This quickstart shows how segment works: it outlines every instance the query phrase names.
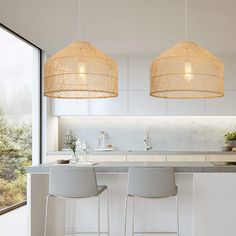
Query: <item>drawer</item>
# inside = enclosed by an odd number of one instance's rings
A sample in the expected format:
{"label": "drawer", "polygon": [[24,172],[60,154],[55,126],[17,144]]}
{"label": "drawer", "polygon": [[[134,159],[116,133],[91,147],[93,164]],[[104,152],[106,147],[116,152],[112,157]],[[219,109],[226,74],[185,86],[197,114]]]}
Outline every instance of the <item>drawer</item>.
{"label": "drawer", "polygon": [[206,156],[204,155],[167,155],[167,162],[176,162],[180,161],[181,162],[205,162],[206,160]]}
{"label": "drawer", "polygon": [[235,163],[236,159],[236,153],[235,155],[231,154],[233,155],[207,155],[207,161],[210,162],[232,162],[234,161]]}
{"label": "drawer", "polygon": [[122,161],[126,161],[126,156],[124,155],[87,155],[87,161],[91,161],[104,162],[113,162],[114,160],[114,162],[118,161],[116,162]]}
{"label": "drawer", "polygon": [[[65,155],[46,155],[46,157],[44,161],[44,163],[49,163],[56,162],[58,160],[67,160],[71,158],[71,155],[67,155],[69,154]],[[86,160],[86,156],[84,155],[78,155],[78,157],[80,161],[84,161]]]}
{"label": "drawer", "polygon": [[143,162],[165,162],[166,160],[166,156],[164,155],[127,155],[127,161],[133,162],[131,161],[140,162],[138,161]]}

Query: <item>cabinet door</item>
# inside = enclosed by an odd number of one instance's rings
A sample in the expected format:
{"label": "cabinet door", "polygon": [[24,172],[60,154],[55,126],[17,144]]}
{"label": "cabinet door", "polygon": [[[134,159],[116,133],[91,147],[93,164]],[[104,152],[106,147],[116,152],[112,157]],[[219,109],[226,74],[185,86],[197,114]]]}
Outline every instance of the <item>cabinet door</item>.
{"label": "cabinet door", "polygon": [[206,156],[204,155],[167,155],[167,162],[179,162],[177,161],[184,162],[195,162],[193,161],[200,162],[205,162],[206,160]]}
{"label": "cabinet door", "polygon": [[166,160],[166,156],[164,155],[127,155],[127,161],[144,162],[165,162]]}
{"label": "cabinet door", "polygon": [[138,115],[143,115],[156,116],[154,115],[162,116],[166,115],[166,101],[165,99],[161,99],[155,98],[150,96],[150,92],[148,91],[129,91],[129,95],[128,93],[129,99],[129,115],[140,116]]}
{"label": "cabinet door", "polygon": [[236,235],[236,228],[235,224],[236,214],[236,206],[235,202],[236,196],[236,173],[198,173],[194,175],[194,217],[194,236],[211,236],[209,235],[220,236],[224,235],[231,236]]}
{"label": "cabinet door", "polygon": [[129,74],[129,90],[136,91],[142,90],[149,91],[150,85],[150,66],[152,62],[153,58],[152,56],[140,56],[136,55],[134,56],[129,56],[129,70],[128,68]]}
{"label": "cabinet door", "polygon": [[207,161],[210,162],[235,162],[236,160],[236,155],[232,155],[231,154],[227,155],[207,155]]}
{"label": "cabinet door", "polygon": [[[49,154],[47,155],[46,156],[46,157],[44,161],[44,163],[54,163],[58,161],[56,160],[69,160],[71,157],[72,156],[67,154],[63,155]],[[86,155],[80,155],[78,156],[80,161],[85,161],[86,159]]]}
{"label": "cabinet door", "polygon": [[225,91],[225,93],[224,97],[220,98],[212,99],[206,99],[206,115],[215,116],[213,115],[224,116],[235,116],[236,114],[235,104],[236,96],[236,91]]}
{"label": "cabinet door", "polygon": [[51,99],[51,111],[52,115],[58,116],[83,115],[89,115],[89,100],[87,99]]}
{"label": "cabinet door", "polygon": [[90,111],[90,115],[103,115],[112,116],[127,115],[127,91],[119,91],[118,97],[101,99],[95,99],[91,100],[90,105],[91,103]]}
{"label": "cabinet door", "polygon": [[205,99],[167,99],[167,114],[170,116],[201,116],[205,115]]}
{"label": "cabinet door", "polygon": [[126,161],[126,156],[124,155],[87,155],[87,161],[91,161],[104,162],[110,162],[115,161],[113,162],[120,161]]}
{"label": "cabinet door", "polygon": [[115,55],[111,57],[116,61],[116,62],[118,65],[118,87],[119,91],[123,91],[127,90],[128,86],[128,56],[119,55]]}

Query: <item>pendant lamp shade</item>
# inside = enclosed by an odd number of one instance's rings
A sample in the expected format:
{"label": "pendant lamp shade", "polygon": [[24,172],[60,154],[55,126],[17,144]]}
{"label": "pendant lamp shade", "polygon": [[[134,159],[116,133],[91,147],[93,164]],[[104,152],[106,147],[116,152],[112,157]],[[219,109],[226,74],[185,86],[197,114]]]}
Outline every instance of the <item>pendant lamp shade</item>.
{"label": "pendant lamp shade", "polygon": [[57,53],[48,59],[45,65],[44,86],[44,95],[53,98],[66,98],[71,99],[76,98],[80,99],[85,98],[105,98],[118,96],[118,68],[116,62],[99,50],[97,49],[87,42],[83,41],[77,41]]}
{"label": "pendant lamp shade", "polygon": [[215,56],[192,41],[182,41],[163,53],[157,58],[153,62],[151,66],[150,85],[150,95],[155,97],[168,98],[209,98],[221,97],[224,96],[224,67],[221,61]]}

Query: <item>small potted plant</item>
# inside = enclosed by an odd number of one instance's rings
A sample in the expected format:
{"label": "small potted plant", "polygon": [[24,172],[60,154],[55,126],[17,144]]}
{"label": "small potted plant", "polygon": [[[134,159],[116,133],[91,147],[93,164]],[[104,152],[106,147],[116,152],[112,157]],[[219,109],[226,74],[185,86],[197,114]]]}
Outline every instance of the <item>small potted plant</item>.
{"label": "small potted plant", "polygon": [[76,136],[72,134],[67,134],[66,137],[66,139],[64,143],[65,143],[66,147],[72,150],[73,154],[72,153],[72,158],[70,160],[71,163],[76,163],[78,162],[78,158],[76,154],[77,144],[78,146],[77,142],[78,140],[77,136]]}
{"label": "small potted plant", "polygon": [[234,147],[236,147],[236,131],[231,131],[233,132],[229,132],[224,135],[225,143],[225,144],[229,145],[233,148]]}

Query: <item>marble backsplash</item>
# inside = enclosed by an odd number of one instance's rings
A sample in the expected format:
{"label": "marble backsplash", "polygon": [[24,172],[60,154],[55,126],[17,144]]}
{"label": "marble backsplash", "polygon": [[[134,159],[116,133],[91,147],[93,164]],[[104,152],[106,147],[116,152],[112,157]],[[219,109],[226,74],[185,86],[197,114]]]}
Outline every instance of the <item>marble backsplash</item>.
{"label": "marble backsplash", "polygon": [[166,117],[134,116],[130,117],[124,116],[115,117],[88,116],[84,117],[59,117],[59,133],[58,137],[59,151],[64,147],[64,141],[67,130],[72,130],[74,134],[78,135],[90,148],[97,148],[98,144],[98,137],[101,130],[105,131],[107,135],[106,143],[111,144],[118,150],[144,150],[144,141],[145,129],[149,130],[149,134],[151,141],[152,149],[162,151],[220,151],[224,142],[223,135],[228,132],[236,128],[236,117],[232,116],[220,117],[195,116],[191,117],[184,117],[176,116]]}

